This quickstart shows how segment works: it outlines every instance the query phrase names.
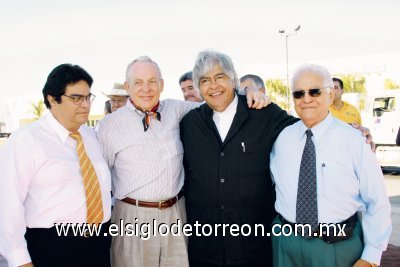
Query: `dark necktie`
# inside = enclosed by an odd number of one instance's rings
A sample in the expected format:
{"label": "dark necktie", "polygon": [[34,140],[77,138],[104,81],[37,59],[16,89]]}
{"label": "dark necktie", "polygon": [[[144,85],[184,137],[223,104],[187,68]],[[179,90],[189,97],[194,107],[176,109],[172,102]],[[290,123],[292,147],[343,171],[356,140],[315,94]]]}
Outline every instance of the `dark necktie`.
{"label": "dark necktie", "polygon": [[[306,132],[307,137],[305,145],[302,156],[299,175],[297,198],[296,209],[296,222],[303,224],[310,224],[312,232],[315,232],[318,228],[318,217],[317,194],[316,167],[316,160],[315,147],[313,142],[311,138],[313,135],[309,128]],[[304,234],[308,237],[308,232]]]}

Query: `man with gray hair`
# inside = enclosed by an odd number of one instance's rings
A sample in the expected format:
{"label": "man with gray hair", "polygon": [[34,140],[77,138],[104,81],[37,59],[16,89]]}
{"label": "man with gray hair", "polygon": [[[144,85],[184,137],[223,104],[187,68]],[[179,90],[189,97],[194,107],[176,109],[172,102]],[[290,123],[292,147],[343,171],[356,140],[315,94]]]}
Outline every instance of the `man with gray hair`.
{"label": "man with gray hair", "polygon": [[254,83],[259,91],[265,94],[265,85],[263,80],[259,76],[252,74],[248,74],[243,76],[240,78],[240,87],[243,88],[250,86],[250,84]]}
{"label": "man with gray hair", "polygon": [[[244,98],[235,94],[239,86],[238,79],[232,61],[227,55],[212,51],[204,51],[198,55],[193,72],[193,81],[206,103],[188,113],[181,122],[181,138],[184,149],[184,162],[186,177],[184,186],[188,219],[189,224],[211,225],[214,230],[211,234],[195,235],[189,236],[189,258],[191,267],[232,266],[270,266],[272,262],[272,252],[270,239],[265,237],[270,228],[274,216],[274,192],[269,170],[269,155],[272,144],[281,130],[297,120],[273,103],[261,110],[249,109]],[[239,234],[231,229],[246,229],[245,233]],[[256,225],[261,226],[264,231],[264,237],[261,230]]]}
{"label": "man with gray hair", "polygon": [[[182,117],[190,110],[198,106],[198,103],[168,99],[160,101],[160,96],[164,86],[164,82],[158,64],[145,55],[136,59],[127,66],[125,87],[130,96],[126,106],[104,118],[99,128],[98,136],[106,160],[111,170],[113,185],[113,191],[116,201],[112,216],[112,221],[122,225],[129,223],[139,226],[131,235],[120,235],[113,237],[111,252],[113,267],[138,266],[148,267],[167,266],[189,266],[187,254],[187,239],[182,233],[178,235],[169,234],[161,236],[165,231],[165,226],[162,233],[158,232],[162,224],[172,230],[171,225],[177,224],[180,229],[186,222],[186,215],[182,188],[184,180],[184,172],[182,164],[183,150],[179,132],[179,123]],[[265,99],[257,93],[259,99],[254,105],[266,106]]]}
{"label": "man with gray hair", "polygon": [[[278,137],[271,152],[271,170],[276,186],[276,198],[275,209],[279,214],[275,220],[273,229],[292,229],[291,233],[275,230],[281,236],[272,235],[274,266],[280,267],[303,266],[379,266],[382,252],[386,249],[391,230],[390,207],[381,170],[375,156],[358,131],[347,124],[333,117],[329,112],[329,108],[334,98],[333,84],[331,76],[326,68],[316,65],[303,65],[295,71],[291,87],[295,109],[301,120],[283,130]],[[360,210],[363,214],[362,221],[358,221],[357,214]]]}

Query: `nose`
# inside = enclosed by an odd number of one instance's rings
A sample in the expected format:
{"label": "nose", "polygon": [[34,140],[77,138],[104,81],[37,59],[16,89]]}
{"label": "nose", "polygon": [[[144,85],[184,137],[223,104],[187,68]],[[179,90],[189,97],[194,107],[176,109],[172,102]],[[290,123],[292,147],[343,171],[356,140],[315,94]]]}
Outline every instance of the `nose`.
{"label": "nose", "polygon": [[150,90],[150,86],[146,83],[143,88],[142,90],[145,92],[151,91]]}
{"label": "nose", "polygon": [[211,78],[210,81],[210,88],[214,88],[217,87],[218,84],[215,78]]}
{"label": "nose", "polygon": [[302,99],[303,102],[308,103],[312,101],[312,97],[310,96],[308,92],[307,91]]}
{"label": "nose", "polygon": [[114,102],[112,105],[112,109],[117,109],[119,106],[118,102]]}
{"label": "nose", "polygon": [[80,106],[83,107],[90,107],[91,103],[90,100],[89,100],[85,98],[82,102]]}

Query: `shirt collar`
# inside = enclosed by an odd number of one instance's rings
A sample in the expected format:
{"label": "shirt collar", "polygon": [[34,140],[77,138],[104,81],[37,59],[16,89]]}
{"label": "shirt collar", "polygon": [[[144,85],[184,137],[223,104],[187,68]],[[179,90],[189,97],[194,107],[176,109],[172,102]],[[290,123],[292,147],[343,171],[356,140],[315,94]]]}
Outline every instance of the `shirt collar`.
{"label": "shirt collar", "polygon": [[[44,115],[44,119],[50,127],[56,134],[59,138],[62,143],[64,144],[68,138],[70,133],[61,123],[57,121],[53,114],[50,112],[47,113],[49,114]],[[81,127],[77,130],[81,129]]]}
{"label": "shirt collar", "polygon": [[237,109],[238,102],[238,98],[235,93],[234,95],[234,99],[233,100],[224,111],[220,112],[214,111],[215,116],[216,115],[229,114],[235,114]]}
{"label": "shirt collar", "polygon": [[[317,143],[319,140],[325,133],[328,129],[330,125],[333,121],[333,118],[330,112],[328,114],[323,121],[322,121],[313,127],[312,126],[311,130],[316,141]],[[301,120],[300,122],[299,133],[302,139],[304,135],[305,137],[305,132],[308,128]]]}
{"label": "shirt collar", "polygon": [[[134,111],[134,113],[141,117],[145,116],[144,115],[144,114],[141,110],[136,108],[131,102],[129,98],[126,104],[126,107],[132,111]],[[159,106],[157,110],[159,112],[163,111],[162,110],[164,105],[164,101],[160,100],[159,101]]]}
{"label": "shirt collar", "polygon": [[331,108],[335,110],[340,111],[346,109],[348,105],[348,103],[344,101],[342,101],[343,104],[341,108],[340,109],[336,109],[336,108],[332,102]]}

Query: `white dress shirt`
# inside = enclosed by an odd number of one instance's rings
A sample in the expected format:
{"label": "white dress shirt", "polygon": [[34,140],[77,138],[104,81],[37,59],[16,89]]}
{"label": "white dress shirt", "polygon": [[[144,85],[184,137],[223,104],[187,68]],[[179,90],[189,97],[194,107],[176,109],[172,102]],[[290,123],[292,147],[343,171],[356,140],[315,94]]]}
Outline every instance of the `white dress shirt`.
{"label": "white dress shirt", "polygon": [[[362,226],[364,235],[365,245],[362,258],[370,262],[379,263],[382,253],[386,248],[391,232],[390,205],[387,195],[383,176],[374,154],[359,130],[353,128],[345,123],[333,118],[330,113],[324,120],[311,129],[313,135],[312,139],[316,148],[317,194],[319,223],[337,223],[345,220],[358,211],[363,211]],[[306,138],[305,132],[307,128],[301,120],[283,130],[278,137],[271,152],[271,172],[276,185],[277,198],[275,205],[276,211],[289,221],[295,222],[296,214],[296,203],[300,165]]]}
{"label": "white dress shirt", "polygon": [[[17,266],[31,261],[24,236],[27,227],[32,228],[48,228],[53,227],[55,223],[86,223],[86,198],[76,148],[76,141],[69,136],[69,132],[55,119],[50,112],[36,122],[30,124],[12,134],[7,142],[0,150],[1,177],[0,182],[0,253],[5,256],[10,266]],[[83,124],[79,130],[88,156],[92,162],[98,178],[102,193],[104,217],[103,222],[109,221],[111,212],[111,179],[108,167],[102,155],[94,130]]]}
{"label": "white dress shirt", "polygon": [[234,93],[234,99],[229,105],[223,112],[220,112],[214,111],[213,116],[213,120],[216,126],[221,138],[222,142],[224,141],[230,128],[237,110],[238,101],[238,97]]}

